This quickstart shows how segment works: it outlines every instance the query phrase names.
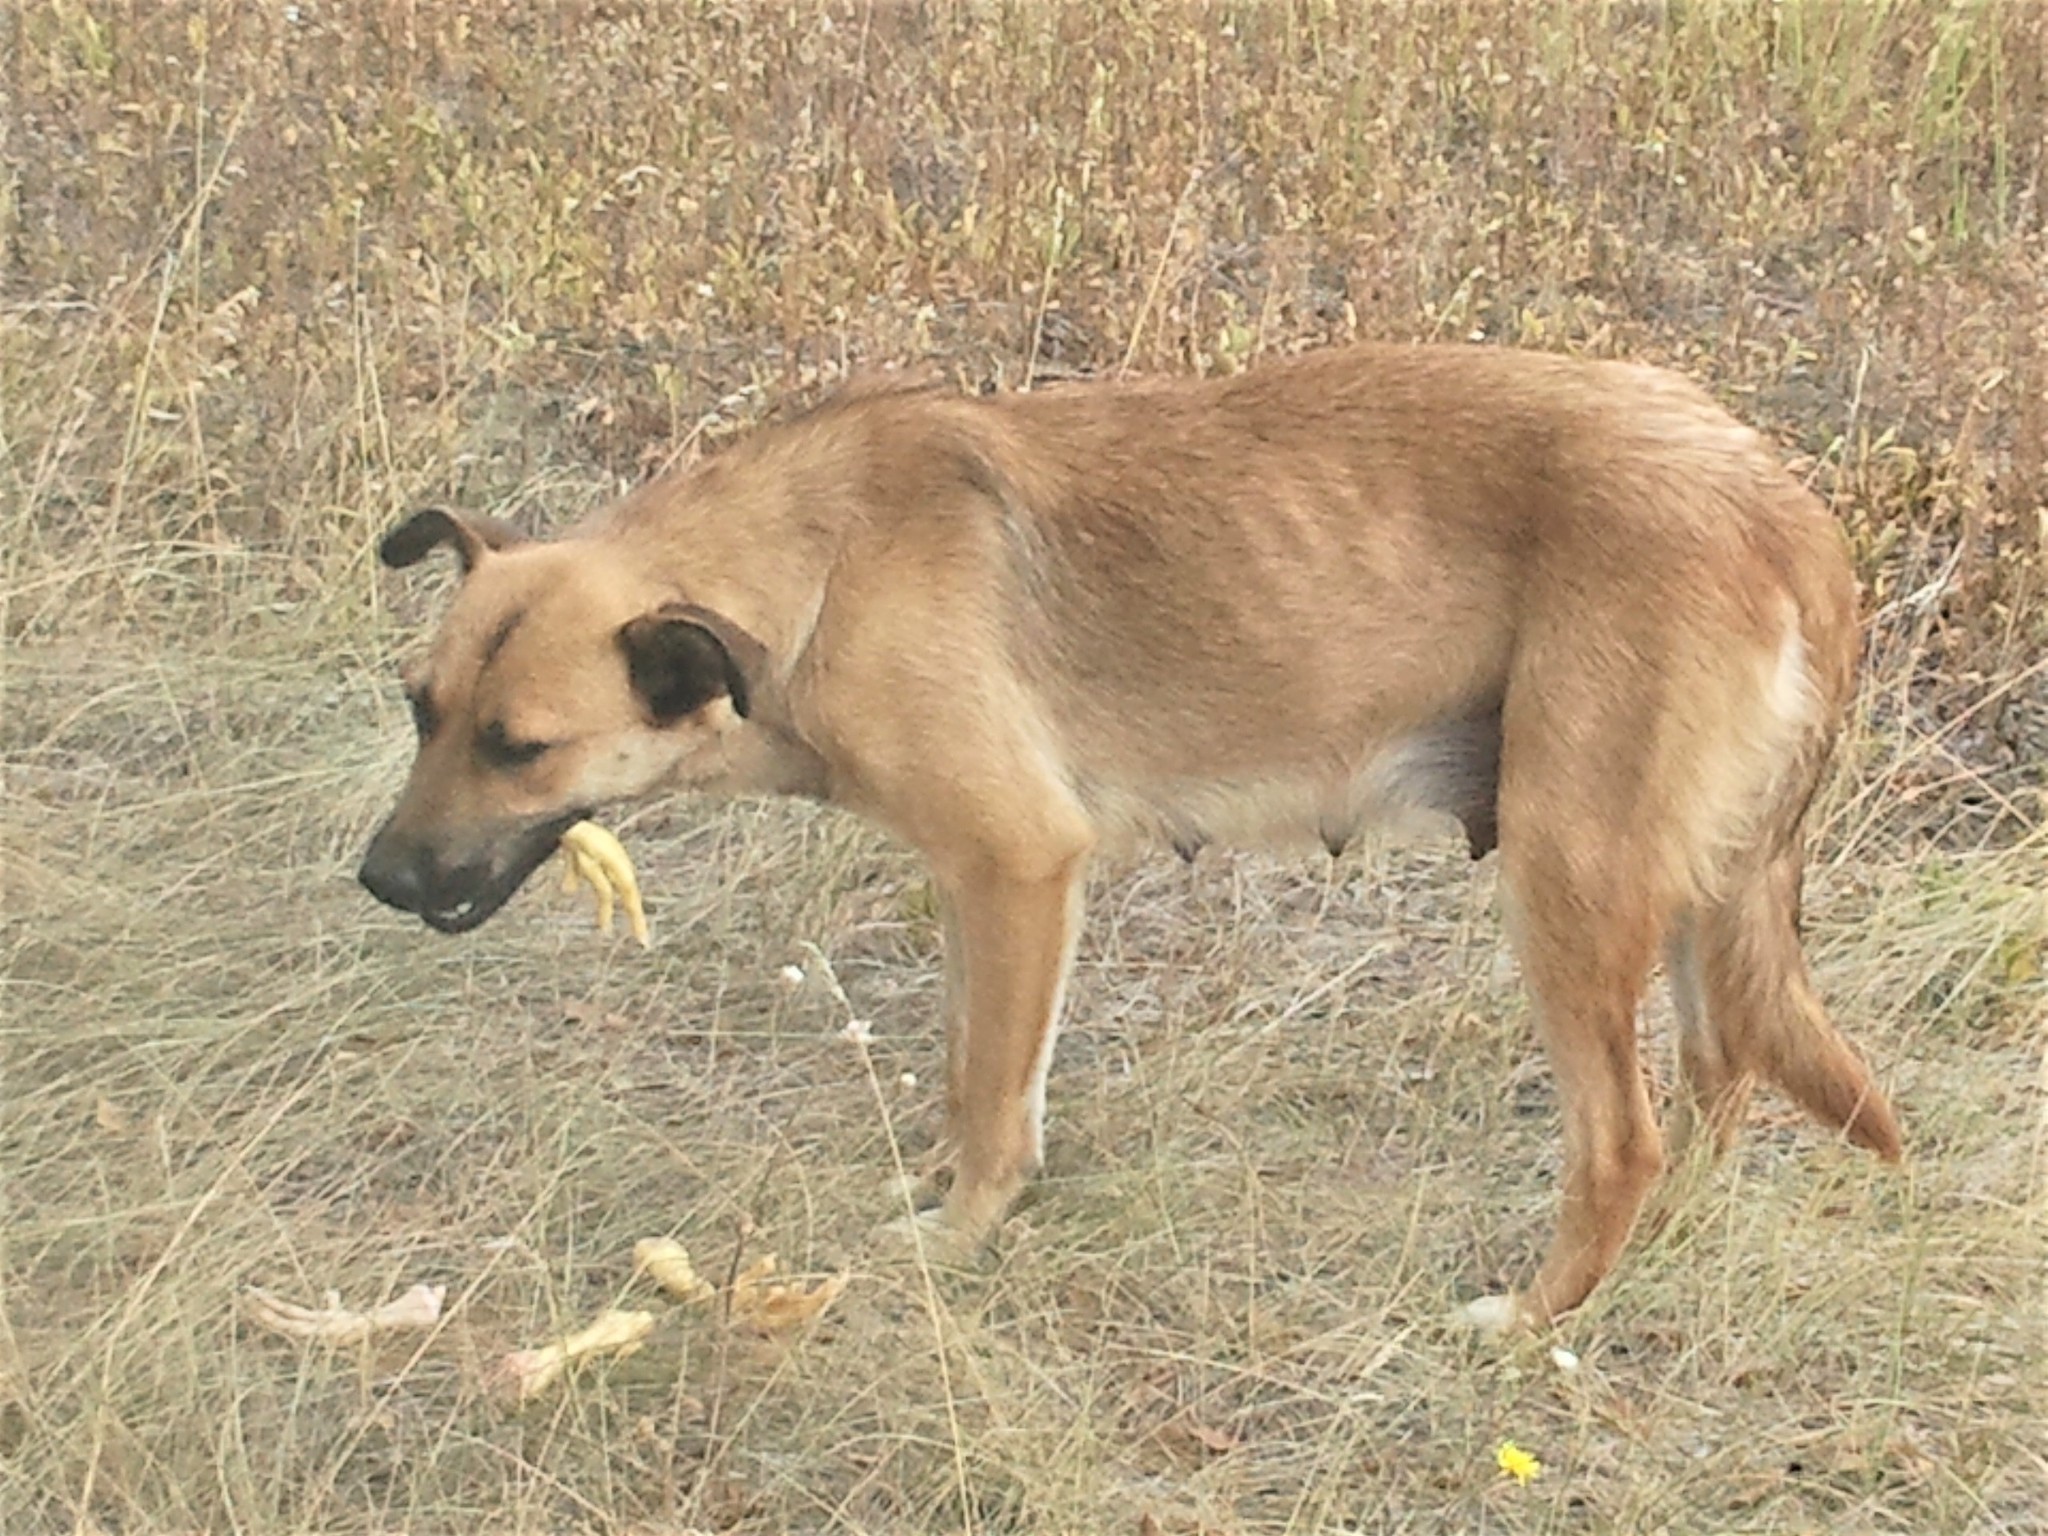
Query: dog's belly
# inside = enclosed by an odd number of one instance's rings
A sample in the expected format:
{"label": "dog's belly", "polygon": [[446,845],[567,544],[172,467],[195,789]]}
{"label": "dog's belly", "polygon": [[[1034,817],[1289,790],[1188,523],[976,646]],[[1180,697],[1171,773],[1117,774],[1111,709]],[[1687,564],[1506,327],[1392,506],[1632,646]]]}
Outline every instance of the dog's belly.
{"label": "dog's belly", "polygon": [[1275,763],[1268,769],[1227,776],[1170,776],[1136,780],[1105,774],[1080,776],[1076,787],[1106,851],[1121,851],[1149,843],[1168,843],[1188,858],[1208,843],[1255,848],[1319,842],[1335,854],[1367,827],[1400,823],[1423,811],[1450,815],[1464,827],[1474,859],[1494,847],[1500,740],[1499,710],[1490,706],[1378,744],[1335,769]]}

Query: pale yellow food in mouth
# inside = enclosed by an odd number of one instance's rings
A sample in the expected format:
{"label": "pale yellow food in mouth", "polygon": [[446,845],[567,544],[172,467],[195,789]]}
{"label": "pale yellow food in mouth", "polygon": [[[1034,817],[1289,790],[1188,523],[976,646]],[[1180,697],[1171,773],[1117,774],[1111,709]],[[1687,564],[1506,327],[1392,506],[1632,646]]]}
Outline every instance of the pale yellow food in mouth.
{"label": "pale yellow food in mouth", "polygon": [[560,838],[559,852],[564,864],[564,891],[573,893],[580,885],[587,886],[595,896],[599,929],[608,936],[612,931],[615,901],[624,907],[632,934],[643,948],[650,945],[650,935],[633,864],[620,842],[610,831],[592,821],[574,823]]}

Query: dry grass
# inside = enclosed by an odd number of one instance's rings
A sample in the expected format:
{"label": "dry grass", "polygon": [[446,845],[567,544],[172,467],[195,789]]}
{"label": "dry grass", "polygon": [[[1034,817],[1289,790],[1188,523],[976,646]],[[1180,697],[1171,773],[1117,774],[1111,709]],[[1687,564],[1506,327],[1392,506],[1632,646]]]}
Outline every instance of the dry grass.
{"label": "dry grass", "polygon": [[[0,16],[0,622],[5,628],[0,1194],[0,1528],[12,1531],[1762,1531],[2035,1532],[2048,1509],[2043,759],[2048,256],[2041,228],[2044,24],[2035,6],[1956,3],[892,6],[585,3],[204,5],[52,1]],[[1894,1177],[1767,1110],[1731,1167],[1692,1176],[1671,1220],[1557,1339],[1496,1353],[1439,1320],[1525,1263],[1547,1222],[1556,1117],[1478,875],[1450,847],[1374,848],[1337,864],[1210,856],[1103,871],[1055,1081],[1052,1174],[982,1273],[923,1280],[870,1262],[894,1140],[919,1147],[935,1113],[934,924],[912,864],[851,822],[790,807],[657,806],[625,825],[656,905],[657,951],[611,950],[542,889],[460,944],[398,926],[349,882],[407,751],[387,661],[432,600],[373,580],[373,533],[430,495],[554,522],[863,362],[937,359],[971,383],[1084,370],[1221,368],[1352,332],[1502,340],[1678,361],[1782,438],[1851,526],[1874,600],[1871,687],[1830,806],[1808,917],[1824,989],[1897,1092],[1915,1161]],[[674,1230],[710,1269],[772,1246],[790,1266],[858,1272],[822,1331],[793,1347],[755,1345],[677,1309],[645,1352],[515,1416],[479,1395],[494,1355],[628,1295],[631,1241]],[[427,1343],[308,1355],[233,1320],[239,1284],[373,1302],[421,1280],[450,1286],[451,1318]],[[878,1034],[863,1054],[829,992],[774,984],[813,945]],[[1492,1470],[1504,1436],[1548,1463],[1527,1490]]]}

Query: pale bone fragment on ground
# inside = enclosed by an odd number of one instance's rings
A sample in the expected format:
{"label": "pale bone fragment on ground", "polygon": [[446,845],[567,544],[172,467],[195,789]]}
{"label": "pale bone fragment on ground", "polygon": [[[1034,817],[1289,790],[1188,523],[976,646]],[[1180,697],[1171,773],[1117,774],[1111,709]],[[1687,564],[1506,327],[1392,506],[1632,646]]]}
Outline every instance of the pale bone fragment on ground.
{"label": "pale bone fragment on ground", "polygon": [[380,1332],[421,1331],[432,1328],[440,1319],[446,1287],[421,1284],[379,1307],[364,1311],[342,1308],[337,1291],[328,1291],[321,1307],[308,1307],[288,1302],[261,1288],[250,1287],[244,1295],[244,1313],[255,1325],[289,1337],[338,1345],[357,1344]]}

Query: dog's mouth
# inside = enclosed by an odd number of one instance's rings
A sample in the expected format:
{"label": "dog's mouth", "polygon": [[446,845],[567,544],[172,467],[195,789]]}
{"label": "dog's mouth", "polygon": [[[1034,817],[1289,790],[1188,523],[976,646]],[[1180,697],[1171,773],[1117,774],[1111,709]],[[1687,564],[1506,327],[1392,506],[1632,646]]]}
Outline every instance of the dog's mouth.
{"label": "dog's mouth", "polygon": [[481,925],[502,906],[506,897],[500,897],[487,903],[474,899],[449,908],[424,911],[417,915],[430,927],[443,934],[458,934],[468,932]]}
{"label": "dog's mouth", "polygon": [[457,900],[422,906],[416,914],[432,929],[445,934],[460,934],[474,930],[496,914],[544,862],[556,852],[564,831],[591,815],[587,809],[576,809],[541,824],[521,836],[509,860],[484,883],[465,891]]}

